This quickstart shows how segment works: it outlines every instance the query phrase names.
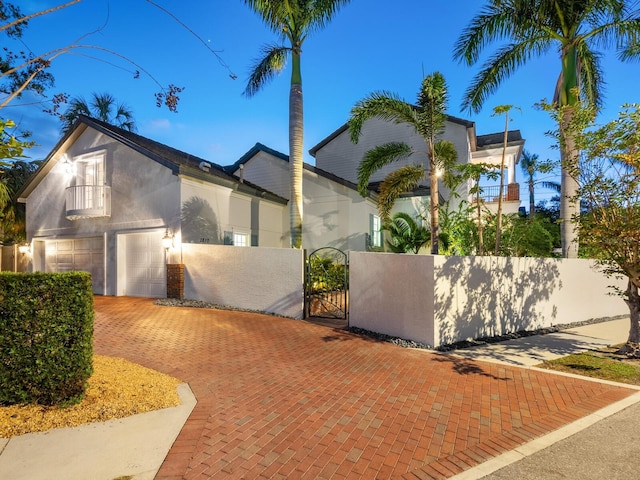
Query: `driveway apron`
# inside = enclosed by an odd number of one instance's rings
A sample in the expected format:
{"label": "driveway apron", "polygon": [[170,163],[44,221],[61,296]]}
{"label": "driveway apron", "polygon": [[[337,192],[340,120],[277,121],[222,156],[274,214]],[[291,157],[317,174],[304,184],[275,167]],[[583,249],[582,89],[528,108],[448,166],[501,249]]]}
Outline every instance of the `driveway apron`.
{"label": "driveway apron", "polygon": [[98,354],[121,357],[168,374],[189,384],[198,402],[158,472],[157,479],[255,478],[356,479],[434,479],[450,477],[635,393],[624,387],[527,369],[473,361],[421,350],[412,350],[303,321],[251,313],[206,309],[155,306],[153,300],[124,297],[96,297],[95,350]]}

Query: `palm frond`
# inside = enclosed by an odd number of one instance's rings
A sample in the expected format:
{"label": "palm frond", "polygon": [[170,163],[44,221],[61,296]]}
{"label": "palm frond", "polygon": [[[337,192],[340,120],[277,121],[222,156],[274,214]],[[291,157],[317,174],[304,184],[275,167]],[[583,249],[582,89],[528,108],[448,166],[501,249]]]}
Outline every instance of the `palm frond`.
{"label": "palm frond", "polygon": [[358,167],[357,173],[358,177],[358,191],[363,197],[366,196],[370,177],[378,170],[383,167],[400,159],[411,155],[412,151],[411,147],[405,143],[401,142],[391,142],[389,143],[377,146],[372,149],[367,151]]}
{"label": "palm frond", "polygon": [[382,91],[372,93],[363,99],[358,101],[351,110],[348,126],[352,143],[358,143],[359,137],[363,126],[366,120],[376,117],[396,123],[407,123],[415,127],[417,123],[415,108],[410,104],[402,100],[397,94]]}
{"label": "palm frond", "polygon": [[285,46],[279,45],[265,45],[262,49],[263,55],[255,61],[244,92],[245,96],[250,97],[254,95],[265,85],[270,81],[283,69],[286,64],[287,56],[290,53],[291,49]]}
{"label": "palm frond", "polygon": [[447,85],[444,76],[439,72],[435,72],[423,79],[418,96],[419,113],[417,115],[419,125],[418,130],[420,134],[432,141],[434,137],[444,132],[447,118],[446,112],[448,97]]}
{"label": "palm frond", "polygon": [[381,184],[379,189],[378,204],[377,204],[380,215],[383,222],[388,222],[392,208],[396,200],[404,193],[413,190],[425,176],[425,171],[423,167],[410,165],[401,167],[387,175]]}
{"label": "palm frond", "polygon": [[340,9],[350,3],[350,0],[308,0],[302,3],[308,5],[309,31],[317,31],[323,29],[335,16]]}
{"label": "palm frond", "polygon": [[506,38],[511,34],[513,27],[514,7],[505,2],[490,2],[473,19],[470,25],[464,29],[454,46],[453,58],[468,65],[473,65],[478,61],[481,51],[489,44],[494,41]]}
{"label": "palm frond", "polygon": [[544,182],[540,182],[540,184],[543,188],[555,191],[556,193],[560,193],[561,191],[561,187],[560,183],[548,181],[542,181]]}
{"label": "palm frond", "polygon": [[551,46],[551,41],[547,36],[541,34],[527,38],[521,42],[509,44],[501,48],[485,62],[481,70],[474,78],[464,95],[462,109],[478,112],[488,97],[495,92],[501,83],[515,72],[515,70],[531,58],[545,53]]}

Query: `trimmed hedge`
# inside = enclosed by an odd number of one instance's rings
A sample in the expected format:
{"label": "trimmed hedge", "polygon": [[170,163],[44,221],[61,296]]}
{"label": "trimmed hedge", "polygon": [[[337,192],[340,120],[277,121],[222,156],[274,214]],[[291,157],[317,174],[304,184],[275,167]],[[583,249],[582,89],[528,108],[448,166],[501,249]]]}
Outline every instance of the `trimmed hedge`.
{"label": "trimmed hedge", "polygon": [[38,403],[48,405],[77,403],[83,398],[87,382],[93,371],[93,325],[94,315],[91,276],[85,272],[47,273],[11,273],[1,272],[0,277],[0,405],[27,403]]}

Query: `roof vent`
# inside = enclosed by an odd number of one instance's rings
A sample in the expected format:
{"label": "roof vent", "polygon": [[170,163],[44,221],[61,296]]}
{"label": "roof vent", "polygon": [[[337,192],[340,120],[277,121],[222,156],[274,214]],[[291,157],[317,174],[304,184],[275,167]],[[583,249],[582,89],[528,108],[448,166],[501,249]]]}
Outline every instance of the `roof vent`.
{"label": "roof vent", "polygon": [[201,163],[200,161],[199,167],[202,171],[207,172],[209,172],[211,167],[211,164],[207,162],[203,161]]}

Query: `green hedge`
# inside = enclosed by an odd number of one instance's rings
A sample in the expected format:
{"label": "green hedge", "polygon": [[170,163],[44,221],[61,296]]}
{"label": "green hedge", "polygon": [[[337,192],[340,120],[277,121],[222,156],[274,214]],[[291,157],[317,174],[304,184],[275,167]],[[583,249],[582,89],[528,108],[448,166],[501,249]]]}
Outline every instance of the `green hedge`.
{"label": "green hedge", "polygon": [[93,371],[93,324],[94,316],[92,286],[90,274],[83,272],[49,273],[4,273],[0,274],[0,405],[23,403],[38,403],[48,405],[77,403],[83,398],[87,382]]}

